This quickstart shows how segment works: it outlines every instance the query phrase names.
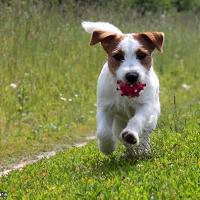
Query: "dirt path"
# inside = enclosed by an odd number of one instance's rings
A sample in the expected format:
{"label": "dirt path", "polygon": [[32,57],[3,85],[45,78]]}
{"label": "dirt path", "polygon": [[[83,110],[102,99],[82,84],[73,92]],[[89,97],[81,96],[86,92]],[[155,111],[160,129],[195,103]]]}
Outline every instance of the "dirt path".
{"label": "dirt path", "polygon": [[[2,171],[0,171],[0,177],[3,176],[7,175],[11,172],[15,170],[21,170],[27,165],[35,163],[42,159],[47,159],[55,155],[59,152],[63,151],[63,149],[61,149],[61,150],[45,152],[43,152],[37,155],[32,159],[28,160],[29,159],[25,160],[21,160],[20,162],[9,165],[7,168]],[[91,137],[86,137],[86,141],[85,142],[77,143],[73,145],[69,145],[68,147],[75,147],[80,148],[86,145],[90,140],[93,140],[97,137],[93,136],[89,136]]]}

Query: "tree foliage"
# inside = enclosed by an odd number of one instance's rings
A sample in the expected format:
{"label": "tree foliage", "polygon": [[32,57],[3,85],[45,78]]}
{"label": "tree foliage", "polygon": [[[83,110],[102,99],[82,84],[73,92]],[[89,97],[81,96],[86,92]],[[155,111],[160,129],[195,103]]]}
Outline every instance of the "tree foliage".
{"label": "tree foliage", "polygon": [[0,0],[0,5],[2,4],[6,4],[9,6],[15,5],[19,3],[30,4],[34,4],[34,5],[38,4],[42,4],[50,7],[51,8],[55,6],[76,7],[87,7],[91,6],[95,7],[96,6],[105,7],[110,6],[115,8],[116,9],[124,8],[127,9],[134,9],[139,12],[139,13],[144,14],[147,12],[161,12],[173,10],[179,12],[186,11],[190,11],[199,12],[200,10],[200,0],[108,0],[56,0],[51,0],[47,1],[43,0],[28,0],[30,1],[22,0]]}

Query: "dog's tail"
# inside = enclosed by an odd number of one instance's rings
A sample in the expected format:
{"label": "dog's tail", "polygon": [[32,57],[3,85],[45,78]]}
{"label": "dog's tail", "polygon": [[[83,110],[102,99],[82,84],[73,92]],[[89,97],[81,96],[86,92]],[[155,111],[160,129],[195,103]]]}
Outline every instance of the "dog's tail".
{"label": "dog's tail", "polygon": [[122,33],[118,28],[111,24],[106,22],[93,22],[83,21],[81,24],[85,31],[89,33],[93,33],[93,31],[98,30],[107,31],[114,32],[119,34],[123,34]]}

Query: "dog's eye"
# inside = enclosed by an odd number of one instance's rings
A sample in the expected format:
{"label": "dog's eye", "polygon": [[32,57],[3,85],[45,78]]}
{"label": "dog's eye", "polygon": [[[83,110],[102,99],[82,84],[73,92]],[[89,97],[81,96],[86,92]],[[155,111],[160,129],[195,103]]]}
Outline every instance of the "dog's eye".
{"label": "dog's eye", "polygon": [[124,55],[120,53],[116,53],[118,54],[113,55],[113,58],[117,60],[118,61],[123,61],[124,59]]}
{"label": "dog's eye", "polygon": [[136,58],[140,60],[144,59],[147,55],[147,53],[139,51],[136,53]]}

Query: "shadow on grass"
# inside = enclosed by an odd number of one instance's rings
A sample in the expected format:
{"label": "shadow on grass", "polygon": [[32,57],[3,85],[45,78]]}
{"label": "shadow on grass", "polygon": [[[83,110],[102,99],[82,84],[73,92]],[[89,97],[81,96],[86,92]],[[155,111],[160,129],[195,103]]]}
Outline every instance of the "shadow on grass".
{"label": "shadow on grass", "polygon": [[139,156],[131,157],[124,154],[119,155],[119,154],[114,153],[113,155],[109,156],[102,156],[92,161],[91,170],[88,171],[88,176],[99,177],[106,176],[104,177],[108,178],[114,174],[119,173],[126,173],[126,174],[133,170],[138,170],[138,166],[142,164],[144,162],[152,162],[154,159],[154,154],[152,153],[148,155]]}

